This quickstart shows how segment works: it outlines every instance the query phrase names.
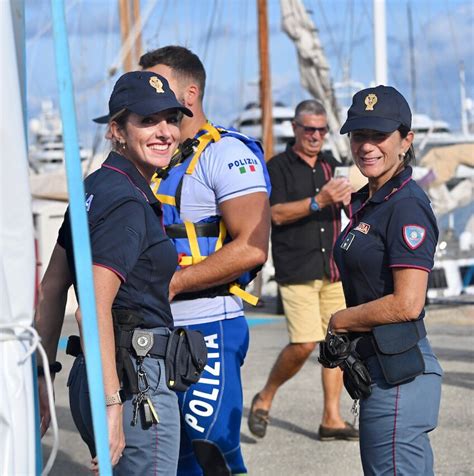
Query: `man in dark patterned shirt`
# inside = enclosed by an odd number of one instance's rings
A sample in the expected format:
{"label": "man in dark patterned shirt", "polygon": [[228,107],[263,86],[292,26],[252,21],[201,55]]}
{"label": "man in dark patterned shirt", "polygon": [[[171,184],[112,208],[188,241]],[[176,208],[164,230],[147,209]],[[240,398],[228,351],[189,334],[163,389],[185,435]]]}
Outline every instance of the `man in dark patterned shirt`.
{"label": "man in dark patterned shirt", "polygon": [[[254,396],[248,421],[250,431],[255,435],[261,437],[265,436],[272,401],[279,387],[298,372],[316,347],[317,343],[325,339],[329,319],[333,313],[346,307],[339,274],[332,255],[333,245],[340,231],[340,215],[343,204],[349,204],[352,188],[346,178],[333,178],[335,168],[338,164],[332,154],[321,150],[328,129],[326,111],[317,100],[305,100],[296,107],[293,125],[295,140],[284,152],[277,155],[269,161],[268,168],[272,184],[271,203],[272,225],[272,251],[276,280],[279,286],[288,328],[290,342],[280,353],[262,390]],[[358,430],[341,418],[339,404],[343,383],[340,369],[323,369],[322,376],[324,399],[324,409],[319,434],[321,440],[334,439],[358,439]]]}

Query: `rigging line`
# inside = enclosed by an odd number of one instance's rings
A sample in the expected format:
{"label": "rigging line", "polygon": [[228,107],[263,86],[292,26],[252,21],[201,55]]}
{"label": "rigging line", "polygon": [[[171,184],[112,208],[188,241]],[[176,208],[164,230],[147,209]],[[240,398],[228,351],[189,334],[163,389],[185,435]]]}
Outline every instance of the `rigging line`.
{"label": "rigging line", "polygon": [[[343,34],[341,36],[342,39],[340,43],[341,47],[340,46],[341,54],[341,63],[338,67],[342,68],[341,74],[343,74],[344,69],[347,59],[349,53],[345,53],[346,49],[348,51],[350,47],[348,37],[349,33],[349,29],[347,26],[350,20],[350,10],[347,6],[347,0],[346,1],[346,8],[344,9],[344,13],[342,23]],[[336,71],[336,74],[340,72]]]}
{"label": "rigging line", "polygon": [[[36,41],[49,31],[51,30],[52,26],[52,20],[51,20],[30,40],[34,42]],[[65,10],[67,15],[67,13],[81,0],[71,0]],[[49,18],[51,18],[51,15],[49,15]],[[46,1],[45,4],[46,6]]]}
{"label": "rigging line", "polygon": [[210,12],[210,20],[209,25],[207,31],[207,36],[206,38],[204,51],[203,58],[203,62],[205,62],[207,57],[207,54],[211,36],[212,34],[214,23],[217,16],[218,4],[217,0],[214,0],[214,7],[209,10]]}
{"label": "rigging line", "polygon": [[446,8],[449,25],[450,32],[452,39],[453,47],[458,65],[459,65],[462,59],[461,58],[459,46],[457,39],[456,32],[454,28],[453,23],[452,14],[449,8],[449,5],[447,1],[445,1]]}
{"label": "rigging line", "polygon": [[[176,22],[176,37],[177,39],[176,44],[181,44],[180,37],[180,21]],[[175,14],[171,16],[173,17],[171,18],[181,18],[181,16],[179,12],[179,2],[175,2],[174,7],[175,5]]]}
{"label": "rigging line", "polygon": [[[449,104],[457,104],[457,99],[454,98],[452,88],[444,78],[438,61],[436,61],[436,55],[431,55],[432,61],[429,63],[435,74],[428,74],[431,93],[428,98],[430,102],[430,107],[431,109],[429,113],[433,118],[441,117],[438,101],[438,95],[434,94],[435,88],[434,78],[437,77],[441,84],[444,98],[448,95],[450,96]],[[421,18],[415,15],[414,17],[417,21],[418,31],[425,32],[420,36],[423,43],[424,41],[428,54],[433,50],[429,34],[425,34],[427,30],[426,25],[431,25],[436,22],[433,21],[433,16],[427,20],[424,25],[421,25]],[[444,111],[444,116],[446,116],[446,111]],[[426,55],[427,58],[430,55]]]}
{"label": "rigging line", "polygon": [[[214,78],[216,77],[215,72],[216,58],[220,51],[217,47],[219,43],[226,44],[226,40],[229,33],[229,29],[225,27],[225,35],[219,42],[215,41],[213,43],[214,54],[210,54],[209,66],[208,70],[210,73],[210,77]],[[223,10],[225,2],[219,3],[218,4],[216,0],[216,6],[214,18],[213,22],[215,22],[215,19],[219,18],[218,24],[222,24]],[[218,94],[211,96],[209,103],[209,108],[211,116],[214,116],[214,107],[216,100]]]}
{"label": "rigging line", "polygon": [[[115,5],[109,2],[108,7],[108,19],[106,39],[105,42],[104,61],[103,63],[104,65],[109,63],[108,58],[113,55],[112,49],[115,50],[112,44],[113,38],[113,34],[112,34],[114,26],[119,24],[118,17],[118,11]],[[109,77],[111,75],[106,75]]]}
{"label": "rigging line", "polygon": [[[31,55],[27,55],[34,59],[29,65],[27,69],[27,83],[32,85],[31,79],[30,79],[36,68],[34,67],[36,59],[40,60],[41,56],[36,54],[34,50],[37,49],[37,41],[44,35],[51,30],[52,26],[52,20],[48,21],[38,33],[28,41],[32,43],[32,48]],[[71,3],[69,3],[65,10],[67,14],[80,0],[71,0]],[[48,7],[48,2],[43,2],[43,11],[48,9],[47,17],[51,19],[51,14]],[[39,89],[43,89],[43,88],[38,81],[35,81],[35,85],[39,85]],[[38,15],[39,18],[42,15]]]}
{"label": "rigging line", "polygon": [[355,21],[354,14],[354,4],[353,0],[350,0],[349,5],[349,38],[348,49],[347,70],[347,74],[349,79],[352,74],[352,59],[354,44],[354,25]]}
{"label": "rigging line", "polygon": [[[322,18],[328,35],[334,49],[339,66],[342,70],[343,64],[343,58],[342,51],[340,47],[335,40],[332,29],[330,26],[325,13],[324,7],[321,0],[317,0],[319,5],[319,9],[318,9],[321,13]],[[317,25],[316,23],[316,28],[318,28]]]}
{"label": "rigging line", "polygon": [[109,75],[113,76],[120,67],[121,62],[123,57],[129,53],[132,49],[138,36],[145,27],[158,0],[150,0],[144,13],[142,16],[142,21],[140,26],[135,20],[132,28],[129,33],[127,38],[111,66],[109,70]]}
{"label": "rigging line", "polygon": [[238,104],[239,110],[243,109],[245,105],[244,94],[245,96],[245,71],[246,61],[245,61],[247,49],[248,41],[248,29],[249,23],[248,18],[248,2],[244,2],[242,15],[240,16],[241,24],[239,31],[244,33],[242,47],[240,50],[238,65],[238,69],[240,73],[239,88],[239,99]]}
{"label": "rigging line", "polygon": [[169,4],[168,0],[164,0],[160,18],[157,25],[156,33],[150,38],[149,43],[152,44],[151,49],[153,49],[158,48],[159,44],[159,37],[164,19],[166,15],[168,6]]}
{"label": "rigging line", "polygon": [[192,40],[194,32],[194,26],[196,22],[193,21],[194,10],[193,9],[192,0],[189,3],[189,7],[185,8],[188,13],[189,18],[189,22],[187,22],[187,25],[191,25],[190,26],[186,28],[187,36],[185,40],[185,45],[188,47],[193,44]]}

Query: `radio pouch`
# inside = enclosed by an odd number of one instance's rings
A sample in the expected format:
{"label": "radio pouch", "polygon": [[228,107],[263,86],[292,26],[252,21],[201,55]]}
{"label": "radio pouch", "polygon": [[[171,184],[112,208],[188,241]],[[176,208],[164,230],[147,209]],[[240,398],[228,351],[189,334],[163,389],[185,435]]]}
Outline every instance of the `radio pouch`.
{"label": "radio pouch", "polygon": [[376,355],[386,381],[391,385],[395,385],[406,382],[413,379],[424,372],[425,368],[424,360],[418,344],[419,340],[427,334],[422,321],[412,321],[408,322],[390,324],[374,327],[372,330],[375,346],[374,347]]}
{"label": "radio pouch", "polygon": [[192,384],[198,381],[207,363],[207,350],[205,341],[201,332],[182,328],[176,328],[171,333],[169,337],[166,351],[165,364],[167,383],[168,387],[172,390],[179,391],[185,391]]}

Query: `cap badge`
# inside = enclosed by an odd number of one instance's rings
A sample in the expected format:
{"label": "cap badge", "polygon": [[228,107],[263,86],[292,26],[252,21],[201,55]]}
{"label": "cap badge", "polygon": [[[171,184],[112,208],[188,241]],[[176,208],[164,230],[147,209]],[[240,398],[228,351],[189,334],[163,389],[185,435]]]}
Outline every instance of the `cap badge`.
{"label": "cap badge", "polygon": [[365,99],[366,111],[373,111],[374,109],[375,104],[378,102],[378,99],[376,95],[374,94],[368,94]]}
{"label": "cap badge", "polygon": [[157,93],[164,93],[163,84],[161,80],[158,77],[154,76],[150,78],[149,83],[155,89]]}

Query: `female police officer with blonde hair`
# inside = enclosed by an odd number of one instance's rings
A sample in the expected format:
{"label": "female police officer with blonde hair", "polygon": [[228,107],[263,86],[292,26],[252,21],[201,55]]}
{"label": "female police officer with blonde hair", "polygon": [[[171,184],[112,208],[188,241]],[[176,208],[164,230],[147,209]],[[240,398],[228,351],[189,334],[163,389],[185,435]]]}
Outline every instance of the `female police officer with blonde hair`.
{"label": "female police officer with blonde hair", "polygon": [[347,333],[359,356],[366,365],[372,381],[367,396],[360,401],[360,448],[364,475],[433,475],[433,458],[428,433],[436,427],[439,409],[442,371],[428,341],[423,321],[428,274],[432,268],[438,230],[428,197],[411,178],[412,170],[408,164],[414,158],[412,144],[414,135],[411,130],[411,111],[404,97],[393,87],[380,86],[356,92],[341,133],[350,133],[351,152],[355,163],[369,183],[353,195],[350,207],[350,222],[336,242],[334,253],[342,278],[347,308],[334,314],[330,322],[330,332],[337,334]]}
{"label": "female police officer with blonde hair", "polygon": [[[161,208],[148,185],[157,168],[167,166],[180,140],[179,123],[181,114],[193,114],[180,104],[164,78],[150,72],[129,72],[119,78],[110,97],[108,115],[96,121],[109,123],[113,149],[100,169],[85,179],[86,201],[91,241],[98,327],[107,411],[110,453],[114,474],[140,475],[149,474],[171,475],[176,473],[179,444],[179,414],[176,394],[166,386],[163,352],[173,322],[168,299],[169,283],[177,264],[177,255],[174,247],[164,233],[161,221]],[[66,219],[59,233],[59,238],[43,281],[36,322],[53,370],[58,369],[55,358],[64,315],[65,292],[74,280],[71,233]],[[119,341],[116,326],[120,319],[153,335],[154,346],[144,358],[135,362],[142,399],[137,400],[118,374],[116,364],[116,346],[125,346],[127,353],[132,343]],[[74,362],[69,379],[71,411],[76,424],[93,457],[92,470],[97,471],[84,356],[81,352]],[[44,379],[39,377],[42,434],[46,431],[49,421],[44,388]],[[99,365],[98,361],[86,365]]]}

